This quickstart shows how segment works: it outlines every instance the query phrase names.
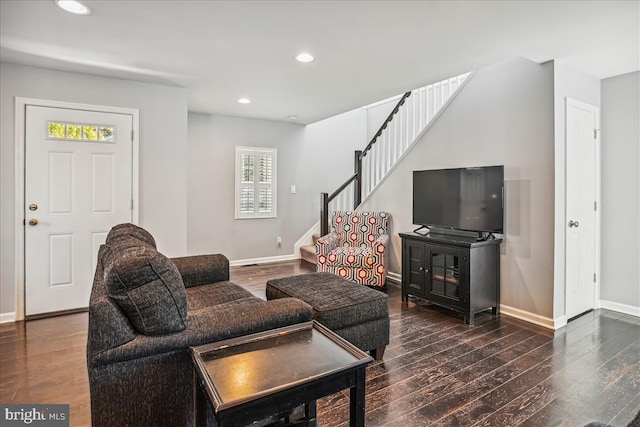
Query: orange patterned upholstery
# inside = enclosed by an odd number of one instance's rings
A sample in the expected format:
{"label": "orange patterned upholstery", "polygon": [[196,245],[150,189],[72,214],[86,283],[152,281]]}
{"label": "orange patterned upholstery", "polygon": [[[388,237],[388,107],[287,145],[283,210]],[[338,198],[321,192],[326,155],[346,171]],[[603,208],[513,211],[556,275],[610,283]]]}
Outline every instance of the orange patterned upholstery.
{"label": "orange patterned upholstery", "polygon": [[388,213],[382,212],[337,211],[332,214],[332,231],[327,235],[322,237],[316,242],[317,268],[318,272],[329,272],[360,284],[380,287],[384,286],[388,264],[387,249],[389,238],[387,233],[388,225]]}

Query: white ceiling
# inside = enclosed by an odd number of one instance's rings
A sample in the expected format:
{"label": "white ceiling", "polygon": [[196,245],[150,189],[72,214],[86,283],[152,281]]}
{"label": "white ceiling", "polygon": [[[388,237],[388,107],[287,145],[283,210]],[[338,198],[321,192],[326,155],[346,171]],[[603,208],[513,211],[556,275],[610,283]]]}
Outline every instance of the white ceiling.
{"label": "white ceiling", "polygon": [[[287,121],[289,115],[298,115],[297,123],[310,123],[430,83],[518,55],[540,63],[557,58],[596,77],[604,78],[640,69],[640,1],[252,1],[86,0],[93,13],[87,16],[75,16],[58,9],[52,0],[0,0],[0,59],[7,62],[185,87],[190,91],[189,111],[206,112]],[[314,54],[316,61],[306,64],[296,62],[293,57],[304,50]],[[239,97],[250,97],[252,104],[237,104]]]}

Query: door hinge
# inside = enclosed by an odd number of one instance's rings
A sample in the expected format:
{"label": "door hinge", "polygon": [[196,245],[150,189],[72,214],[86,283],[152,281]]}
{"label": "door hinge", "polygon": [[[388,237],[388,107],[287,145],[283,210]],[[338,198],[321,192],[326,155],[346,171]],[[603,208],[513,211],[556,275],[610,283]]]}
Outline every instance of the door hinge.
{"label": "door hinge", "polygon": [[593,282],[596,283],[596,273],[594,273],[593,276]]}
{"label": "door hinge", "polygon": [[594,201],[594,211],[597,211],[597,201]]}
{"label": "door hinge", "polygon": [[134,207],[134,199],[131,199],[131,208],[133,211]]}
{"label": "door hinge", "polygon": [[594,129],[594,140],[598,139],[597,138],[598,133],[600,129]]}
{"label": "door hinge", "polygon": [[134,131],[132,128],[131,133],[131,142],[135,141],[134,140]]}

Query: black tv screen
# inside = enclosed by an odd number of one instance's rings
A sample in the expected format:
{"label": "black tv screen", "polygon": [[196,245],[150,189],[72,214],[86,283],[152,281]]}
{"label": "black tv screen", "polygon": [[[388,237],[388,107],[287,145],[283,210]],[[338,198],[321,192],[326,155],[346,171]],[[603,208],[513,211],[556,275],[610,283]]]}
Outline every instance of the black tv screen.
{"label": "black tv screen", "polygon": [[486,166],[465,168],[413,171],[413,223],[422,226],[439,227],[473,231],[503,233],[503,192],[504,166]]}

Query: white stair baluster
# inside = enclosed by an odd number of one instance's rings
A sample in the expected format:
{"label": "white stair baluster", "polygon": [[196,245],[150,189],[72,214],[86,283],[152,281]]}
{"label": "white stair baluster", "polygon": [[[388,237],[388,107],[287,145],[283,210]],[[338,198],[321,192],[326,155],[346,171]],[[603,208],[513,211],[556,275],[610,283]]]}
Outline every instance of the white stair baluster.
{"label": "white stair baluster", "polygon": [[[396,123],[394,126],[394,137],[388,140],[387,145],[385,148],[385,171],[383,174],[383,178],[390,169],[392,165],[391,158],[391,151],[393,147],[397,144],[397,138],[395,135],[400,127],[400,123]],[[395,117],[394,120],[395,122]]]}
{"label": "white stair baluster", "polygon": [[381,148],[380,144],[376,144],[376,172],[374,184],[374,188],[376,187],[379,182],[381,178],[382,173],[382,169],[383,157]]}
{"label": "white stair baluster", "polygon": [[372,168],[371,179],[371,192],[375,186],[377,171],[377,161],[376,144],[374,144],[371,149],[370,151],[371,155],[371,164]]}
{"label": "white stair baluster", "polygon": [[435,101],[434,96],[434,85],[430,85],[428,88],[427,110],[426,119],[426,125],[430,122],[432,115],[433,117],[434,101]]}
{"label": "white stair baluster", "polygon": [[365,156],[362,160],[362,169],[361,182],[362,196],[362,200],[365,200],[364,199],[368,193],[368,160],[369,156],[365,154]]}
{"label": "white stair baluster", "polygon": [[[388,145],[392,143],[393,137],[392,133],[387,139],[387,144],[385,145],[380,147],[381,159],[381,171],[378,183],[386,173],[387,167],[387,155],[386,150]],[[397,124],[393,124],[393,128],[395,128]]]}
{"label": "white stair baluster", "polygon": [[412,117],[412,135],[411,140],[414,140],[419,133],[419,121],[418,117],[419,113],[419,105],[420,101],[419,96],[419,91],[414,91],[412,95],[413,100]]}
{"label": "white stair baluster", "polygon": [[373,166],[373,158],[372,153],[370,150],[367,157],[367,195],[372,191],[373,185],[373,173],[374,175]]}
{"label": "white stair baluster", "polygon": [[[412,116],[409,114],[410,110],[409,105],[405,110],[405,117],[403,129],[402,134],[401,144],[400,145],[401,149],[404,149],[407,145],[412,133],[413,124],[411,120]],[[395,164],[395,158],[394,161]]]}
{"label": "white stair baluster", "polygon": [[389,142],[386,152],[386,168],[385,173],[383,174],[383,178],[390,169],[392,165],[392,151],[398,143],[398,134],[401,129],[402,125],[401,121],[402,113],[399,109],[399,111],[394,118],[394,121],[398,120],[393,127],[393,133],[392,137]]}
{"label": "white stair baluster", "polygon": [[403,141],[403,136],[406,124],[406,111],[403,106],[398,114],[399,115],[398,119],[398,123],[396,135],[396,139],[395,144],[402,145]]}
{"label": "white stair baluster", "polygon": [[418,125],[418,133],[422,130],[425,124],[425,121],[424,116],[425,118],[426,103],[425,98],[426,100],[426,87],[424,87],[420,89],[419,94],[420,95],[419,102],[419,109],[418,116],[419,114]]}

